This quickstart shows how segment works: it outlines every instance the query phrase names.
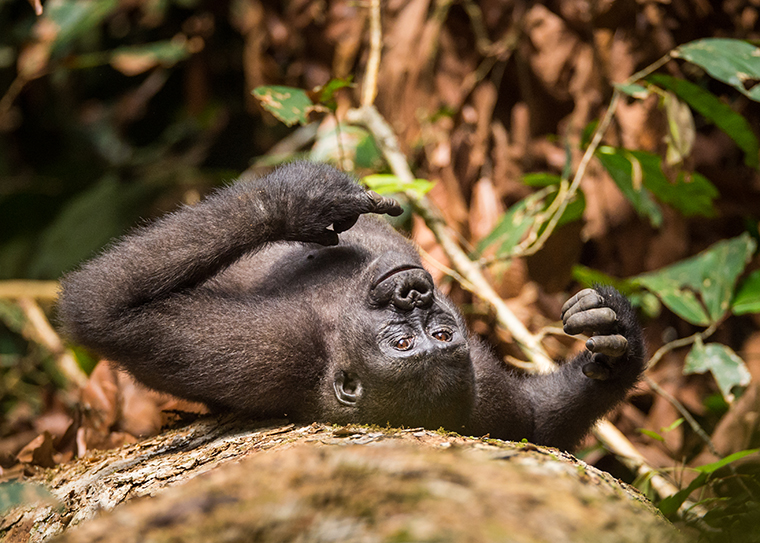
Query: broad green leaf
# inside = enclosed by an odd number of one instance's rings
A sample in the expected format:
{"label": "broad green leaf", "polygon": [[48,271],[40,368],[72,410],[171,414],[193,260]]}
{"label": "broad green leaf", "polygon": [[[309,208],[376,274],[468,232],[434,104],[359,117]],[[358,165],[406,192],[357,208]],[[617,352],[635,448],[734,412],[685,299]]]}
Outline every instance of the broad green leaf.
{"label": "broad green leaf", "polygon": [[760,101],[760,49],[745,41],[733,39],[709,38],[691,42],[679,47],[673,52],[673,56],[678,57],[698,65],[713,77],[732,86],[755,101]]}
{"label": "broad green leaf", "polygon": [[[565,208],[562,215],[558,221],[556,227],[581,219],[585,210],[586,204],[585,196],[582,191],[578,190],[573,197],[568,203]],[[558,193],[557,191],[547,197],[545,208],[547,208],[552,204]],[[543,231],[543,228],[540,228],[539,233]]]}
{"label": "broad green leaf", "polygon": [[252,91],[253,95],[259,100],[264,108],[287,126],[291,126],[297,123],[304,124],[308,124],[308,114],[312,111],[318,110],[320,106],[315,105],[309,97],[306,91],[296,88],[284,86],[263,86],[257,88]]}
{"label": "broad green leaf", "polygon": [[[519,244],[532,227],[537,226],[539,235],[547,226],[549,222],[536,223],[539,219],[538,215],[546,211],[556,197],[559,191],[559,187],[553,184],[540,191],[530,195],[512,206],[502,217],[489,235],[479,242],[476,253],[481,254],[492,245],[497,245],[496,258],[503,258],[509,256],[517,244]],[[585,198],[582,192],[578,191],[568,203],[557,223],[557,227],[581,218],[585,209]],[[550,181],[551,176],[538,174],[532,178],[541,182]]]}
{"label": "broad green leaf", "polygon": [[670,517],[675,514],[691,493],[705,485],[707,482],[709,477],[707,473],[700,473],[700,475],[691,482],[688,487],[679,491],[675,494],[664,498],[658,505],[659,510],[667,517]]}
{"label": "broad green leaf", "polygon": [[680,172],[675,182],[671,182],[665,175],[661,168],[661,158],[657,155],[641,151],[629,151],[630,155],[634,157],[640,166],[643,173],[643,184],[658,200],[669,205],[687,217],[696,216],[714,217],[717,213],[713,205],[713,200],[719,196],[719,192],[712,183],[699,173],[693,172]]}
{"label": "broad green leaf", "polygon": [[744,362],[735,352],[725,345],[717,343],[704,344],[698,340],[694,345],[686,358],[683,374],[711,372],[722,394],[727,402],[731,403],[734,399],[733,389],[737,386],[745,387],[751,382],[751,375]]}
{"label": "broad green leaf", "polygon": [[353,163],[351,169],[364,168],[374,170],[382,169],[384,163],[382,155],[370,133],[362,127],[342,124],[326,130],[317,131],[317,141],[309,152],[309,159],[314,161],[345,164],[346,159]]}
{"label": "broad green leaf", "polygon": [[641,164],[629,151],[621,150],[606,146],[602,146],[597,150],[596,155],[623,194],[631,203],[640,216],[648,218],[652,226],[656,228],[660,226],[663,220],[661,210],[654,201],[650,192],[644,187],[643,180],[644,173],[641,168]]}
{"label": "broad green leaf", "polygon": [[756,244],[749,234],[745,233],[736,238],[720,241],[696,256],[657,271],[636,277],[635,281],[657,295],[667,307],[686,320],[696,325],[705,326],[720,319],[729,310],[736,281],[754,252]]}
{"label": "broad green leaf", "polygon": [[49,0],[45,5],[43,17],[47,18],[54,23],[57,28],[57,32],[53,46],[53,52],[57,53],[78,38],[90,35],[103,20],[116,10],[120,4],[118,0],[100,0],[96,1],[86,0]]}
{"label": "broad green leaf", "polygon": [[29,264],[29,276],[36,278],[57,277],[63,272],[71,269],[105,245],[113,238],[119,235],[138,218],[137,213],[146,200],[153,196],[158,187],[144,184],[132,184],[122,183],[116,178],[116,174],[108,174],[87,190],[79,193],[67,203],[40,236],[37,253]]}
{"label": "broad green leaf", "polygon": [[549,190],[548,188],[528,196],[508,209],[488,236],[480,241],[477,248],[477,254],[481,254],[492,245],[497,244],[496,258],[507,257],[512,250],[523,238],[534,223],[537,215],[544,210],[544,199]]}
{"label": "broad green leaf", "polygon": [[650,92],[647,88],[637,84],[630,84],[626,85],[620,84],[615,84],[615,87],[620,91],[634,98],[639,99],[643,99],[649,96]]}
{"label": "broad green leaf", "polygon": [[420,198],[430,190],[435,184],[427,179],[416,179],[411,182],[403,182],[398,176],[390,174],[375,174],[364,177],[362,181],[369,189],[381,194],[391,194],[409,192],[413,193],[416,197]]}
{"label": "broad green leaf", "polygon": [[744,152],[745,165],[755,168],[759,167],[759,143],[748,121],[710,92],[688,81],[662,74],[652,74],[647,80],[674,93],[707,120],[713,123],[736,143]]}
{"label": "broad green leaf", "polygon": [[750,313],[760,313],[760,270],[755,270],[742,282],[738,288],[732,304],[732,310],[734,314],[739,315]]}
{"label": "broad green leaf", "polygon": [[627,285],[625,280],[621,280],[597,270],[581,265],[575,265],[572,270],[572,276],[574,280],[589,288],[598,284],[614,286],[616,289],[625,294],[629,293],[631,289],[630,285]]}
{"label": "broad green leaf", "polygon": [[690,108],[672,92],[666,92],[662,102],[664,106],[668,123],[668,133],[666,137],[667,148],[666,155],[666,162],[671,165],[681,164],[691,153],[696,135],[694,120]]}

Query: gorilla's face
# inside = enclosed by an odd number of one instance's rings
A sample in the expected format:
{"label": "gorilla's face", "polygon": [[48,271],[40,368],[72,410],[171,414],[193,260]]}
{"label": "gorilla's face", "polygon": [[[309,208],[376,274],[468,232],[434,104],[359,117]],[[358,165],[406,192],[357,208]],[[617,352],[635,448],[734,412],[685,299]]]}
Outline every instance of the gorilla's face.
{"label": "gorilla's face", "polygon": [[369,268],[366,280],[365,307],[361,321],[362,331],[355,335],[364,339],[360,348],[350,356],[351,369],[338,372],[334,387],[337,400],[344,405],[357,407],[363,419],[382,424],[389,422],[394,425],[434,427],[443,425],[446,420],[465,420],[471,406],[474,378],[464,322],[452,303],[436,290],[431,275],[415,262],[405,262],[398,253],[391,253],[375,261]]}

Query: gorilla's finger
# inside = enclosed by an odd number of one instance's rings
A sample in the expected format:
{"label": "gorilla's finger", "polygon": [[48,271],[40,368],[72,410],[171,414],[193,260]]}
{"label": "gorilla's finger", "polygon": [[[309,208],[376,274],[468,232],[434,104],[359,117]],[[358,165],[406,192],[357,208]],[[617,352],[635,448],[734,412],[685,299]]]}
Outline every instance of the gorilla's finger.
{"label": "gorilla's finger", "polygon": [[311,240],[309,240],[313,242],[325,246],[334,246],[339,244],[339,238],[337,232],[332,230],[325,229]]}
{"label": "gorilla's finger", "polygon": [[349,229],[355,225],[358,219],[359,215],[355,215],[353,216],[333,223],[333,231],[337,233],[343,232]]}
{"label": "gorilla's finger", "polygon": [[372,203],[372,208],[368,211],[371,212],[381,214],[388,214],[392,216],[397,216],[403,214],[403,209],[394,198],[384,197],[373,191],[368,191],[367,194],[369,196]]}
{"label": "gorilla's finger", "polygon": [[611,308],[605,307],[584,310],[567,317],[564,322],[564,330],[566,334],[573,335],[584,332],[589,335],[593,335],[607,331],[611,331],[614,327],[617,321],[617,315]]}
{"label": "gorilla's finger", "polygon": [[586,343],[586,348],[590,351],[607,355],[611,357],[618,357],[624,355],[628,348],[628,343],[626,338],[621,335],[606,335],[602,336],[594,336],[588,339]]}
{"label": "gorilla's finger", "polygon": [[567,318],[580,311],[604,306],[604,298],[593,289],[584,289],[568,300],[563,306],[561,312],[561,317],[564,321]]}
{"label": "gorilla's finger", "polygon": [[588,377],[592,379],[599,380],[607,380],[610,375],[610,369],[604,365],[594,360],[584,365],[582,369],[583,373]]}

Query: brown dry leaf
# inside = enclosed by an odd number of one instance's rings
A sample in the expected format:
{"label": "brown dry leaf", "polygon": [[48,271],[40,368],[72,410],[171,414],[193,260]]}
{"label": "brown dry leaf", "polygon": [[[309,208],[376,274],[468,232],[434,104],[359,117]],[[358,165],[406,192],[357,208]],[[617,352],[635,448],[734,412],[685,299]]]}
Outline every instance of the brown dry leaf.
{"label": "brown dry leaf", "polygon": [[110,63],[113,68],[128,76],[134,76],[145,72],[159,65],[159,61],[155,56],[146,54],[124,53],[117,53],[112,58]]}
{"label": "brown dry leaf", "polygon": [[754,383],[748,387],[744,393],[731,407],[726,415],[721,419],[712,436],[713,442],[718,451],[724,456],[743,450],[754,448],[760,446],[760,384]]}
{"label": "brown dry leaf", "polygon": [[547,91],[557,98],[564,100],[569,99],[568,86],[569,69],[574,64],[576,52],[579,41],[576,35],[568,29],[563,20],[542,4],[536,4],[528,12],[525,19],[525,29],[534,51],[528,57],[534,73],[543,83]]}
{"label": "brown dry leaf", "polygon": [[469,218],[469,225],[472,242],[475,243],[487,236],[493,229],[504,212],[504,207],[490,178],[484,177],[475,183],[472,191]]}
{"label": "brown dry leaf", "polygon": [[97,364],[81,394],[81,401],[87,414],[86,420],[83,424],[103,435],[107,434],[119,418],[119,389],[116,372],[108,361],[102,360]]}
{"label": "brown dry leaf", "polygon": [[29,44],[22,49],[18,55],[17,66],[19,77],[25,80],[30,80],[43,76],[47,68],[51,52],[51,44],[46,42],[38,42]]}
{"label": "brown dry leaf", "polygon": [[45,468],[51,468],[55,466],[57,462],[53,458],[55,451],[52,435],[47,431],[45,431],[20,450],[16,458],[19,462],[30,465],[39,466]]}

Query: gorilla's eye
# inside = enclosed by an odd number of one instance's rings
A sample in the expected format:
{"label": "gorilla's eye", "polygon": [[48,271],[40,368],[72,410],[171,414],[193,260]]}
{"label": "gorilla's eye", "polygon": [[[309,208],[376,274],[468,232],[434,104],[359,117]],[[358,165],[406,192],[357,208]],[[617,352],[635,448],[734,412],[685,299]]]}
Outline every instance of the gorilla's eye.
{"label": "gorilla's eye", "polygon": [[399,339],[394,343],[393,347],[400,351],[406,351],[412,348],[414,341],[413,337],[404,337]]}
{"label": "gorilla's eye", "polygon": [[451,342],[453,338],[452,333],[447,330],[444,329],[436,331],[432,334],[432,337],[439,341],[446,342]]}

